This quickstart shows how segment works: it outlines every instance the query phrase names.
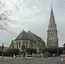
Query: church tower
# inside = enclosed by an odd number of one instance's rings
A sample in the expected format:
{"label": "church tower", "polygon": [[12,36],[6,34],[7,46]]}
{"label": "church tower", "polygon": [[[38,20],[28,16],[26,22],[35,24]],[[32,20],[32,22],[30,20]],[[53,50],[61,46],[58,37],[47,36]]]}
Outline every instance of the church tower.
{"label": "church tower", "polygon": [[58,34],[57,30],[55,20],[53,12],[52,5],[51,8],[50,19],[47,32],[47,47],[50,48],[57,48],[58,46],[58,37],[57,32]]}

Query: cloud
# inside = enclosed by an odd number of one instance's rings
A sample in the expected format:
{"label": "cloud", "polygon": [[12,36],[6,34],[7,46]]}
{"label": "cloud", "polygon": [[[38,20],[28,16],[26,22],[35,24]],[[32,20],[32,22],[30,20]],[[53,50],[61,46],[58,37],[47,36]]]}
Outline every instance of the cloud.
{"label": "cloud", "polygon": [[[41,37],[42,37],[42,38],[46,43],[47,37],[47,32],[50,16],[50,12],[51,6],[50,5],[52,4],[53,9],[56,22],[58,30],[59,43],[60,47],[62,43],[63,44],[65,41],[64,36],[65,38],[65,35],[63,35],[61,39],[60,35],[61,37],[60,33],[64,33],[65,31],[64,29],[65,25],[64,26],[65,22],[64,20],[65,20],[64,16],[65,18],[65,12],[64,14],[65,10],[65,1],[63,0],[7,0],[6,3],[7,1],[8,9],[12,11],[12,16],[9,18],[13,21],[8,22],[9,28],[10,31],[15,33],[17,35],[12,35],[8,33],[6,33],[6,35],[7,36],[5,39],[4,35],[2,36],[0,36],[1,38],[0,42],[1,41],[5,43],[5,45],[10,45],[12,39],[15,39],[18,34],[24,29],[26,31],[30,30],[34,33]],[[3,31],[2,34],[4,34],[5,34]]]}

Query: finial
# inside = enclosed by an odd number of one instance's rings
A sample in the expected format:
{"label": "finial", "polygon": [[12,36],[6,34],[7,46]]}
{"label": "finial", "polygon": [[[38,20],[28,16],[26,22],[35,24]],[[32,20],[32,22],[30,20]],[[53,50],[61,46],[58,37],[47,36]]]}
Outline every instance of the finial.
{"label": "finial", "polygon": [[31,30],[27,31],[30,32],[30,31]]}
{"label": "finial", "polygon": [[51,3],[51,7],[52,9],[52,5]]}
{"label": "finial", "polygon": [[52,3],[51,6],[52,8]]}
{"label": "finial", "polygon": [[53,13],[52,8],[52,3],[51,6],[51,10]]}
{"label": "finial", "polygon": [[23,30],[24,32],[24,29]]}

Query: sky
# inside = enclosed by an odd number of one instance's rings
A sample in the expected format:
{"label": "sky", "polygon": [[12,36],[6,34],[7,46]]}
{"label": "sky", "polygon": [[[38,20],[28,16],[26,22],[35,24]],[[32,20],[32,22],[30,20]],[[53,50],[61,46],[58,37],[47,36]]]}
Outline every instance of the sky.
{"label": "sky", "polygon": [[59,42],[59,46],[63,46],[63,45],[65,42],[65,29],[64,31],[65,25],[65,0],[3,0],[3,4],[4,2],[6,6],[5,9],[6,11],[10,11],[10,15],[9,17],[10,21],[6,21],[7,23],[7,27],[6,25],[7,29],[11,32],[10,33],[0,29],[0,44],[1,46],[3,42],[5,46],[9,46],[11,43],[12,39],[14,40],[23,30],[24,29],[27,33],[30,29],[30,31],[42,38],[45,42],[46,44],[47,42],[47,33],[50,16],[51,6],[52,3],[53,12],[54,12],[55,21],[57,25],[58,37]]}

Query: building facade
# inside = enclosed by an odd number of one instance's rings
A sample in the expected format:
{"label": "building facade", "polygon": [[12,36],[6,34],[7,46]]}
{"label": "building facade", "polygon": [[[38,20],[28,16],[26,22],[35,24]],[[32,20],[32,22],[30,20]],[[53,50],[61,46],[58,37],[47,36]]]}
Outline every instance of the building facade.
{"label": "building facade", "polygon": [[13,39],[12,42],[10,46],[10,48],[15,48],[21,50],[22,50],[22,47],[24,44],[25,48],[33,49],[36,49],[38,53],[39,51],[39,50],[44,48],[45,47],[45,43],[41,38],[34,34],[30,31],[26,32],[23,30],[14,41]]}
{"label": "building facade", "polygon": [[57,48],[58,46],[58,33],[56,25],[54,16],[52,6],[51,8],[50,20],[49,23],[47,33],[47,47],[50,48]]}

